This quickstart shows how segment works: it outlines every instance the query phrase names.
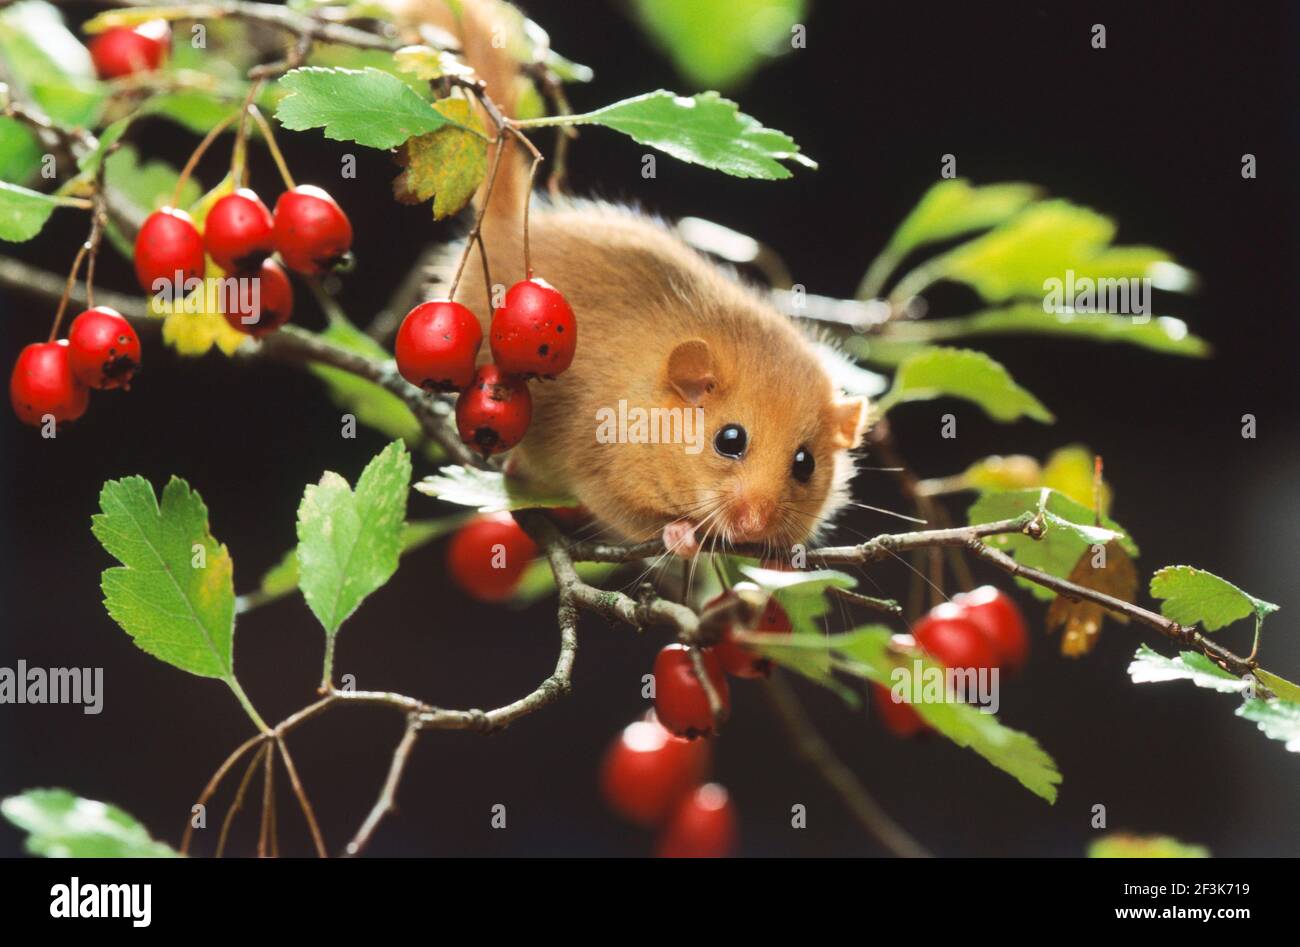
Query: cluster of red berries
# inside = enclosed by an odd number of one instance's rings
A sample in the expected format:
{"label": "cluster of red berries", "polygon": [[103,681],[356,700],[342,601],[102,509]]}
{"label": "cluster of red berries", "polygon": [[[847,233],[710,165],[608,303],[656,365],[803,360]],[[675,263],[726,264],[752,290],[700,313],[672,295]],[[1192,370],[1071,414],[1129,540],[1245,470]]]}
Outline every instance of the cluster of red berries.
{"label": "cluster of red berries", "polygon": [[121,314],[103,306],[85,310],[73,320],[67,339],[27,345],[19,355],[11,375],[10,394],[14,411],[22,422],[39,427],[50,417],[56,424],[76,420],[86,411],[90,388],[111,389],[127,387],[141,363],[141,345],[135,330]]}
{"label": "cluster of red berries", "polygon": [[660,830],[656,850],[659,857],[724,857],[734,853],[738,831],[735,808],[725,787],[705,780],[711,763],[711,745],[706,741],[691,741],[672,735],[652,714],[627,726],[607,751],[601,769],[600,783],[603,796],[614,811],[635,824]]}
{"label": "cluster of red berries", "polygon": [[400,374],[413,384],[430,391],[459,392],[455,415],[461,440],[485,457],[505,451],[522,441],[531,420],[532,403],[527,384],[528,378],[554,378],[570,366],[576,350],[576,321],[564,296],[542,279],[532,278],[517,283],[506,293],[503,305],[494,312],[490,330],[491,363],[475,367],[482,342],[482,330],[476,317],[467,307],[446,299],[419,304],[407,314],[396,336],[395,357]]}
{"label": "cluster of red berries", "polygon": [[114,79],[158,69],[170,53],[171,30],[166,20],[152,20],[133,27],[122,26],[108,29],[91,40],[88,49],[100,79]]}
{"label": "cluster of red berries", "polygon": [[[665,727],[676,735],[688,739],[713,735],[717,728],[707,692],[697,674],[691,648],[681,644],[672,644],[660,650],[654,664],[656,714]],[[724,717],[730,708],[730,694],[727,677],[760,678],[770,675],[770,662],[747,645],[736,640],[736,624],[728,623],[716,645],[700,649],[700,657],[707,677],[720,703]],[[705,604],[704,611],[724,606],[742,597],[762,603],[758,620],[743,630],[771,634],[789,634],[792,630],[791,622],[780,604],[751,583],[740,583]]]}
{"label": "cluster of red berries", "polygon": [[190,280],[203,278],[206,254],[220,268],[233,276],[258,278],[260,299],[256,307],[250,306],[243,293],[224,302],[223,313],[228,323],[239,331],[261,338],[289,320],[293,307],[293,288],[282,266],[270,256],[275,252],[287,267],[307,277],[320,277],[341,263],[350,251],[353,235],[349,218],[325,190],[311,185],[299,185],[281,194],[272,213],[253,190],[244,187],[215,201],[209,212],[201,235],[185,211],[167,206],[148,216],[137,236],[134,259],[137,278],[144,291],[154,293],[167,286],[174,298],[183,295]]}
{"label": "cluster of red berries", "polygon": [[[915,625],[910,636],[895,636],[895,646],[908,652],[917,646],[946,667],[960,669],[997,669],[1013,674],[1023,667],[1028,657],[1029,637],[1023,616],[1009,596],[992,586],[983,586],[935,607]],[[899,736],[912,736],[930,729],[910,704],[895,701],[889,688],[877,684],[872,684],[873,703],[887,729]]]}

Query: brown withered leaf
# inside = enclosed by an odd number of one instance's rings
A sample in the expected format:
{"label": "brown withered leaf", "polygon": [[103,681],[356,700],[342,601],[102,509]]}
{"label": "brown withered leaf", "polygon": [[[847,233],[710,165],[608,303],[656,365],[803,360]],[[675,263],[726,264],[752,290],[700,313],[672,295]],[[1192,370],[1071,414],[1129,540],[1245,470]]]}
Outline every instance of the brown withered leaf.
{"label": "brown withered leaf", "polygon": [[398,151],[397,160],[406,169],[393,181],[394,198],[404,203],[419,203],[433,198],[433,217],[439,220],[459,212],[471,199],[486,175],[488,140],[483,134],[483,125],[470,102],[461,98],[445,98],[434,103],[433,107],[451,122],[430,133],[409,139]]}
{"label": "brown withered leaf", "polygon": [[[1105,617],[1109,616],[1120,623],[1128,623],[1128,617],[1109,613],[1100,605],[1087,601],[1075,601],[1059,595],[1052,603],[1047,613],[1047,628],[1049,632],[1062,627],[1061,652],[1066,657],[1080,657],[1088,653],[1095,645]],[[1104,548],[1104,568],[1093,568],[1094,552],[1090,547],[1080,558],[1068,577],[1069,582],[1130,602],[1135,598],[1138,585],[1138,576],[1132,560],[1117,542],[1110,542]]]}

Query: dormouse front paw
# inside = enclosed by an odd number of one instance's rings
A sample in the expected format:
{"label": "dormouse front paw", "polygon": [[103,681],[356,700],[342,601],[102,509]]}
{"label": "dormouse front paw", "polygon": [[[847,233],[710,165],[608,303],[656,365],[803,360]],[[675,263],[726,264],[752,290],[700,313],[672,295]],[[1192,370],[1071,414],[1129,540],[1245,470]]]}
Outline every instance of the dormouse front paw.
{"label": "dormouse front paw", "polygon": [[667,524],[662,531],[663,542],[666,549],[682,558],[692,558],[699,552],[699,546],[693,523],[685,519],[680,519]]}

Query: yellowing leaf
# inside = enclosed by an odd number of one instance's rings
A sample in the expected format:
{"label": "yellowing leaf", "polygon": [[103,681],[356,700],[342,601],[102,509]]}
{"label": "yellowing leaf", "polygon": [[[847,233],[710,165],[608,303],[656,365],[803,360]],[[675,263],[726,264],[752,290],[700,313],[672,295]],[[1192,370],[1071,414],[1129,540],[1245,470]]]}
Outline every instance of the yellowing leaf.
{"label": "yellowing leaf", "polygon": [[[1048,632],[1062,628],[1061,653],[1067,657],[1079,657],[1088,653],[1095,645],[1105,617],[1109,615],[1120,623],[1128,623],[1128,617],[1109,612],[1099,604],[1084,600],[1072,600],[1064,596],[1058,596],[1049,607],[1047,618]],[[1131,559],[1119,543],[1113,540],[1105,546],[1103,564],[1098,568],[1094,567],[1094,553],[1090,550],[1082,556],[1068,577],[1068,581],[1131,603],[1136,596],[1138,577]]]}
{"label": "yellowing leaf", "polygon": [[474,74],[473,69],[448,52],[423,45],[402,47],[393,54],[393,60],[399,70],[422,80],[434,80],[446,76],[455,76],[468,77]]}
{"label": "yellowing leaf", "polygon": [[469,202],[485,177],[487,166],[487,139],[482,133],[482,124],[470,101],[459,98],[447,98],[434,103],[434,108],[451,123],[433,132],[410,139],[399,150],[398,161],[407,169],[394,180],[393,190],[397,200],[407,203],[417,203],[433,198],[434,219],[442,219],[458,212]]}
{"label": "yellowing leaf", "polygon": [[[1054,451],[1048,458],[1043,469],[1042,485],[1049,487],[1067,496],[1086,507],[1095,509],[1094,486],[1095,455],[1087,448],[1081,445],[1071,445]],[[1109,511],[1112,496],[1110,486],[1103,481],[1100,488],[1101,512],[1105,516]]]}

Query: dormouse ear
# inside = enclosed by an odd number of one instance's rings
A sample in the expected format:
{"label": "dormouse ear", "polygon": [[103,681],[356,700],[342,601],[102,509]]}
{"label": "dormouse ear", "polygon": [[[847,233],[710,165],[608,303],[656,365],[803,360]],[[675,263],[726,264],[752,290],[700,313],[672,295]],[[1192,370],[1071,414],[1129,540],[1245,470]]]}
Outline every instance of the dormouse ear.
{"label": "dormouse ear", "polygon": [[670,353],[667,364],[667,378],[669,383],[688,404],[698,405],[717,387],[717,380],[714,374],[713,358],[708,345],[704,340],[696,338],[679,343]]}
{"label": "dormouse ear", "polygon": [[836,449],[853,449],[859,446],[868,427],[870,414],[868,400],[864,397],[837,398],[831,405],[832,429],[833,442]]}

